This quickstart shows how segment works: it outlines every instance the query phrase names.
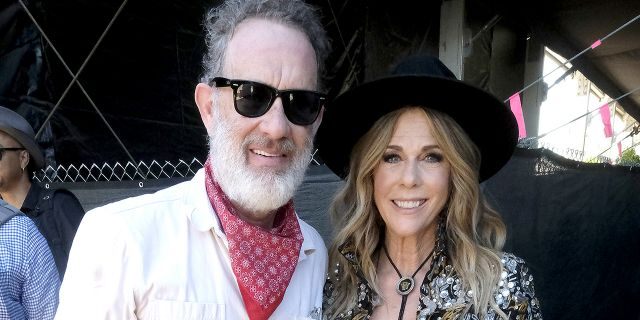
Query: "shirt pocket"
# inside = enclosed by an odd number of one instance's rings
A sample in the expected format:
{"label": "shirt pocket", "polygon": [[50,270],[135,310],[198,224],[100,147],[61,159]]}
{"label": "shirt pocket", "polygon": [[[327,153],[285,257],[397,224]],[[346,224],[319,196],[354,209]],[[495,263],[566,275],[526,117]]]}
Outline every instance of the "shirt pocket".
{"label": "shirt pocket", "polygon": [[159,320],[173,320],[177,319],[192,320],[220,320],[225,319],[225,306],[222,304],[189,302],[162,300],[151,301],[147,309],[146,315],[140,319]]}

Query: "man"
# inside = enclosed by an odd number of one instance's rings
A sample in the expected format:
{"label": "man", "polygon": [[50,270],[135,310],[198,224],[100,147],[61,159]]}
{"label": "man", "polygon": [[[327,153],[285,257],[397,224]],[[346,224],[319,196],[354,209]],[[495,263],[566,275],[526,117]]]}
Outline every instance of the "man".
{"label": "man", "polygon": [[44,158],[35,138],[34,130],[26,120],[19,114],[7,108],[0,106],[0,147],[5,149],[4,160],[0,164],[0,197],[12,206],[19,209],[34,221],[39,230],[46,240],[53,256],[61,279],[64,274],[68,257],[74,235],[84,214],[84,210],[76,197],[69,191],[62,189],[45,189],[31,181],[31,174],[35,169],[42,168],[44,164]]}
{"label": "man", "polygon": [[192,180],[152,194],[129,199],[93,210],[86,214],[76,235],[61,292],[58,319],[320,319],[322,288],[326,272],[326,249],[320,236],[313,228],[297,218],[291,200],[310,159],[313,137],[321,121],[324,97],[318,90],[322,63],[327,55],[329,45],[315,11],[301,1],[279,0],[232,0],[210,11],[205,20],[208,51],[204,59],[205,75],[195,91],[195,100],[210,138],[209,160]]}
{"label": "man", "polygon": [[0,198],[0,319],[20,320],[25,319],[53,319],[58,302],[59,279],[53,258],[45,240],[32,221]]}

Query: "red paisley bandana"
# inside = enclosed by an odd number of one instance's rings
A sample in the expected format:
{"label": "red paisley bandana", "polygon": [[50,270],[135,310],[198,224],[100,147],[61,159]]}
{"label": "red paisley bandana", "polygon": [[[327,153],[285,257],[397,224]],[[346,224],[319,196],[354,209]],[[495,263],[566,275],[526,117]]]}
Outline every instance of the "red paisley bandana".
{"label": "red paisley bandana", "polygon": [[277,210],[273,228],[268,230],[252,225],[241,219],[235,213],[235,209],[216,181],[212,172],[209,160],[205,165],[205,180],[207,194],[227,237],[232,269],[236,277],[248,315],[251,320],[267,320],[281,302],[296,267],[303,238],[297,218],[295,214],[292,200]]}

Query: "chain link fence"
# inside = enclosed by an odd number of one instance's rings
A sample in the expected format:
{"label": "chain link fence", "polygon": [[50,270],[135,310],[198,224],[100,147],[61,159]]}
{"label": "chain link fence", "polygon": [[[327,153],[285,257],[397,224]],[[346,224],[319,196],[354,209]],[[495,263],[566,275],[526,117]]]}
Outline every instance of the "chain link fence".
{"label": "chain link fence", "polygon": [[[33,181],[41,183],[84,182],[105,182],[158,179],[169,178],[185,178],[194,176],[197,171],[203,167],[204,161],[194,158],[190,161],[180,160],[172,162],[168,161],[160,161],[154,160],[148,163],[143,161],[136,163],[129,161],[125,163],[115,162],[116,163],[69,165],[67,166],[59,165],[55,167],[48,166],[33,173]],[[313,153],[310,160],[310,165],[321,165],[320,159],[316,159],[317,148]]]}
{"label": "chain link fence", "polygon": [[[66,166],[59,165],[55,167],[49,166],[33,173],[33,180],[40,183],[88,182],[108,182],[163,179],[168,178],[188,178],[194,176],[197,171],[203,167],[204,161],[196,158],[189,161],[182,160],[174,161],[160,161],[154,160],[148,163],[143,161],[136,163],[129,161],[125,163],[115,162],[116,163],[70,165]],[[580,162],[583,156],[580,151],[560,148],[554,148],[550,146],[544,146],[542,154],[546,156],[541,158],[537,165],[537,174],[553,174],[567,170],[551,161],[547,161],[547,156],[555,159],[563,158]],[[317,148],[309,160],[312,166],[322,165],[322,161],[316,157]],[[611,164],[611,159],[599,155],[595,160],[599,163],[606,164]],[[526,143],[526,141],[521,141],[517,147],[521,149],[539,149]]]}

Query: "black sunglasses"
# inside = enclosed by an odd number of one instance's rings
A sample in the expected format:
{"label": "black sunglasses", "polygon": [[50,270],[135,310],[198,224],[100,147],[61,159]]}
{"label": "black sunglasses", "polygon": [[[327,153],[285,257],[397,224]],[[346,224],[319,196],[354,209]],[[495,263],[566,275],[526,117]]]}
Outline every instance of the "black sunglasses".
{"label": "black sunglasses", "polygon": [[2,160],[3,155],[5,151],[14,151],[25,150],[25,148],[20,148],[14,147],[8,148],[0,147],[0,160]]}
{"label": "black sunglasses", "polygon": [[277,97],[281,98],[285,115],[291,123],[304,126],[312,124],[317,118],[325,102],[326,98],[324,94],[318,92],[305,90],[279,90],[268,85],[253,81],[239,80],[233,80],[221,77],[216,77],[211,80],[209,85],[217,87],[231,87],[233,90],[235,110],[243,116],[253,118],[262,116],[269,110]]}

